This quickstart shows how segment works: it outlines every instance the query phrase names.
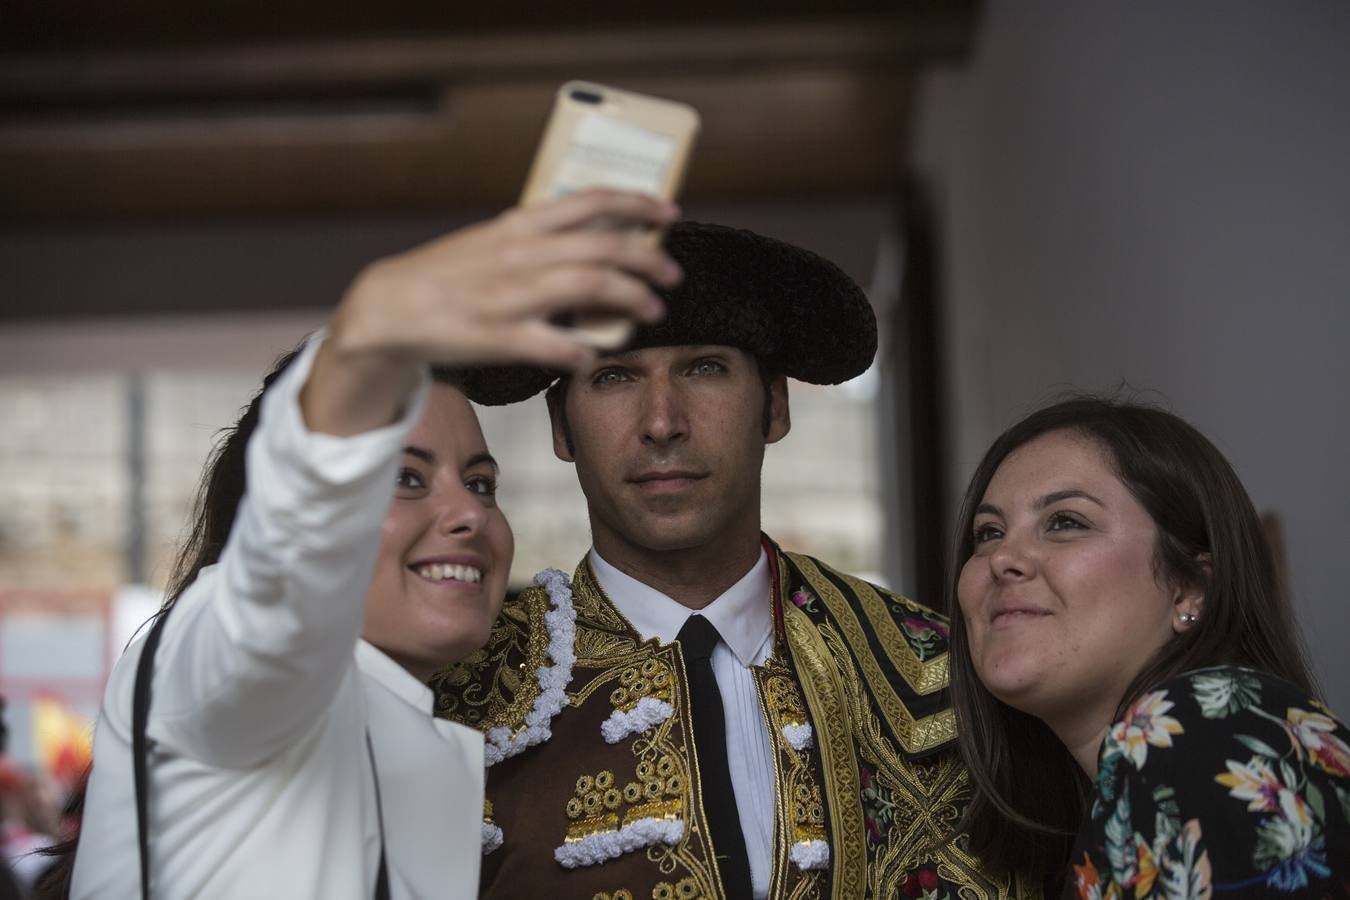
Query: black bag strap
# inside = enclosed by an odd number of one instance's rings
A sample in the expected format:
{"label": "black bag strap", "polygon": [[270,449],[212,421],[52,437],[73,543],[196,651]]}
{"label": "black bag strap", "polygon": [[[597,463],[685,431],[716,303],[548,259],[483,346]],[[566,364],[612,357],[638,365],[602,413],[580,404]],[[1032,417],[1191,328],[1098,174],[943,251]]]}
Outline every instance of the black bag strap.
{"label": "black bag strap", "polygon": [[147,817],[148,787],[146,734],[151,697],[153,663],[164,624],[172,608],[160,611],[148,634],[138,663],[134,686],[133,703],[132,742],[139,856],[142,900],[149,900],[149,859]]}
{"label": "black bag strap", "polygon": [[[148,832],[147,820],[148,788],[146,735],[151,698],[154,659],[164,625],[172,606],[157,615],[147,636],[137,667],[134,685],[132,720],[132,746],[142,900],[149,900],[150,894]],[[390,896],[385,850],[385,832],[379,778],[369,731],[366,731],[366,741],[374,785],[380,841],[380,852],[375,889],[375,900],[389,900]]]}
{"label": "black bag strap", "polygon": [[385,836],[381,794],[378,776],[378,771],[375,761],[372,742],[368,729],[366,735],[366,740],[373,778],[380,839],[380,853],[375,890],[375,900],[389,900],[390,895],[385,853]]}

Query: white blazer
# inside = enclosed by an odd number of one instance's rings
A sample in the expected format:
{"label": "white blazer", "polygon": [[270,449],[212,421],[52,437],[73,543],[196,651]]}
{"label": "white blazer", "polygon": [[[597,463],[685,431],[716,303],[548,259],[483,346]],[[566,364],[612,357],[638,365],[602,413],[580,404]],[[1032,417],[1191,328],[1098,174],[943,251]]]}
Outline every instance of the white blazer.
{"label": "white blazer", "polygon": [[[392,898],[470,898],[477,895],[484,779],[482,737],[477,731],[432,717],[432,691],[359,636],[379,535],[407,435],[419,419],[426,392],[424,384],[398,424],[346,439],[307,432],[297,398],[319,344],[317,338],[267,393],[259,426],[247,449],[248,490],[219,563],[205,570],[178,601],[164,628],[155,667],[150,718],[149,819],[152,896],[157,900],[188,898],[304,898],[371,900],[378,866],[379,826],[366,734],[371,736],[382,798]],[[94,761],[76,858],[72,898],[140,897],[131,744],[132,694],[144,634],[121,656],[110,677],[94,739]]]}

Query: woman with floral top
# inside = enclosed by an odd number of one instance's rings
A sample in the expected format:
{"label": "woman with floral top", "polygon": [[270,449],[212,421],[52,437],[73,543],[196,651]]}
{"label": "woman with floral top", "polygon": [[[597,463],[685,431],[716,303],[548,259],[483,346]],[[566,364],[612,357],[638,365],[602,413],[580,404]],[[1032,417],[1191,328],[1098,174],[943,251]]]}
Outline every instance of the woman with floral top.
{"label": "woman with floral top", "polygon": [[1206,438],[1172,414],[1137,405],[1083,397],[1045,408],[1013,426],[994,443],[973,477],[961,514],[952,634],[953,693],[963,751],[977,791],[965,821],[973,850],[992,866],[1043,873],[1048,885],[1070,897],[1350,897],[1350,734],[1316,698],[1288,600],[1283,596],[1258,517],[1230,465]]}

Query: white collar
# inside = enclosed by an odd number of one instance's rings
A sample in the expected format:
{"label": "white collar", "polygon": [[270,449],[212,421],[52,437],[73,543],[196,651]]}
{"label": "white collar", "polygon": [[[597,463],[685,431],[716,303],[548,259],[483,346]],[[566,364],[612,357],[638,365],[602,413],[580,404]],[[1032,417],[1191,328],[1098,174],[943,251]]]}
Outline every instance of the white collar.
{"label": "white collar", "polygon": [[691,614],[698,612],[706,617],[741,663],[747,667],[762,663],[761,655],[772,634],[769,567],[766,553],[762,548],[757,561],[743,577],[701,610],[692,610],[653,588],[622,572],[606,561],[592,548],[589,554],[590,563],[600,585],[619,610],[644,640],[654,638],[667,645],[674,640]]}
{"label": "white collar", "polygon": [[431,689],[381,650],[363,639],[359,639],[356,645],[356,659],[359,669],[401,699],[420,711],[431,716],[434,712],[434,695]]}

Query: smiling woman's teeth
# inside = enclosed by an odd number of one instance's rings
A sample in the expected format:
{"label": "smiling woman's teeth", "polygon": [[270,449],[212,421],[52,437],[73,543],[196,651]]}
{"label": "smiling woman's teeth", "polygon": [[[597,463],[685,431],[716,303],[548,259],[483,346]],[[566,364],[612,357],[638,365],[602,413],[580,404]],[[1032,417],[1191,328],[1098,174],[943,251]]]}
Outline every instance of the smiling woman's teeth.
{"label": "smiling woman's teeth", "polygon": [[465,582],[477,583],[481,581],[481,573],[479,569],[471,566],[446,564],[430,564],[416,568],[416,572],[422,577],[432,580],[451,580]]}

